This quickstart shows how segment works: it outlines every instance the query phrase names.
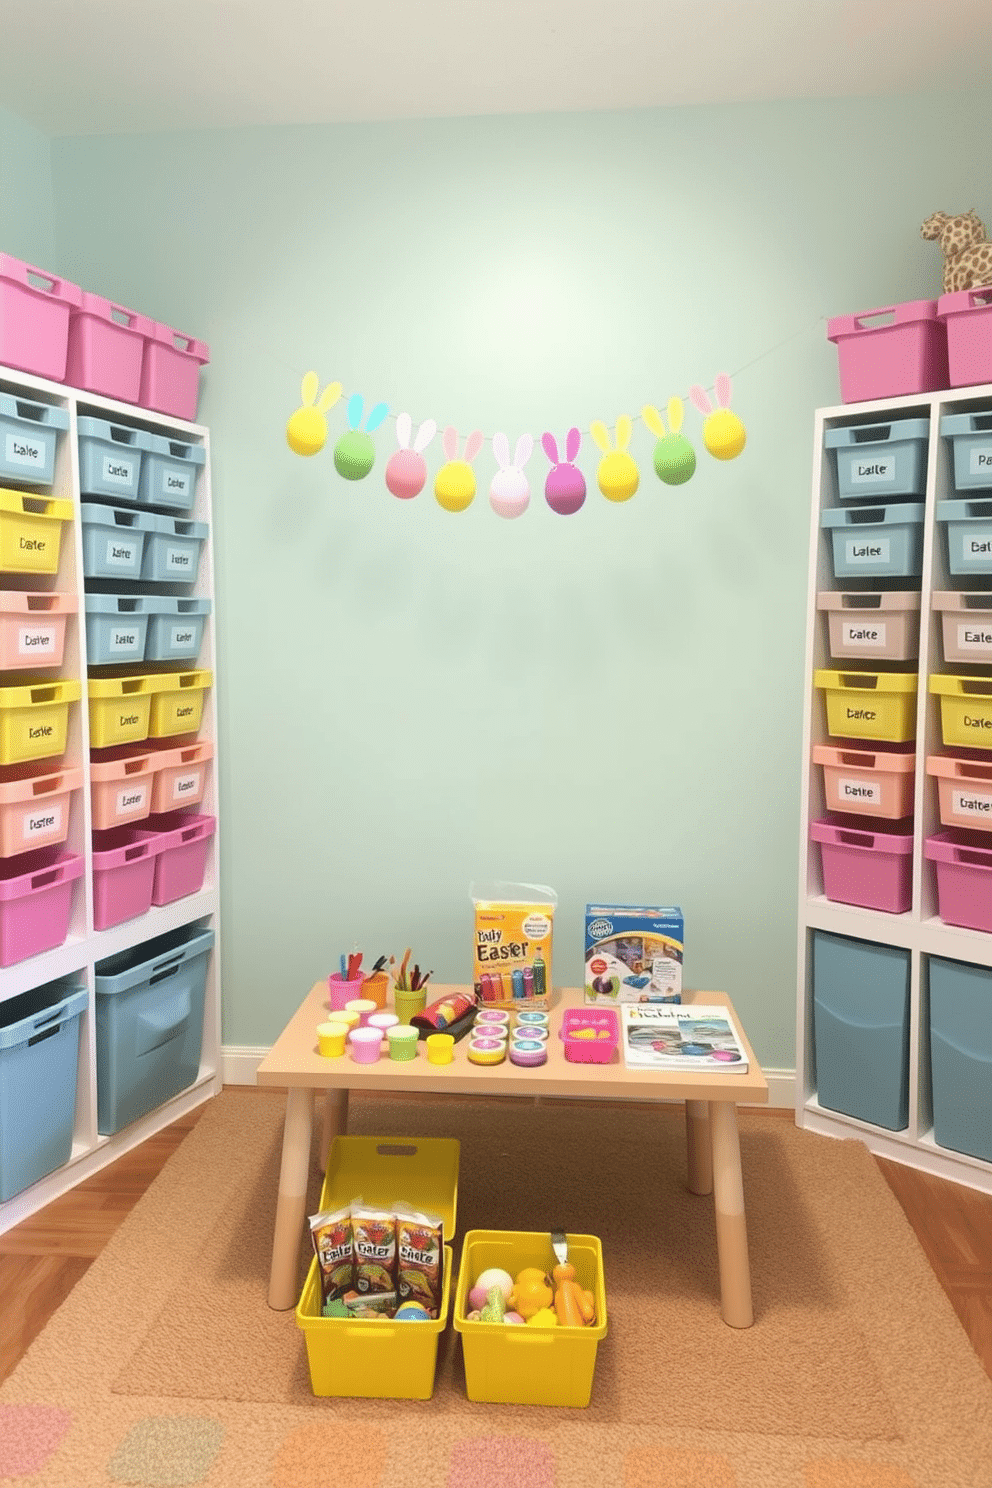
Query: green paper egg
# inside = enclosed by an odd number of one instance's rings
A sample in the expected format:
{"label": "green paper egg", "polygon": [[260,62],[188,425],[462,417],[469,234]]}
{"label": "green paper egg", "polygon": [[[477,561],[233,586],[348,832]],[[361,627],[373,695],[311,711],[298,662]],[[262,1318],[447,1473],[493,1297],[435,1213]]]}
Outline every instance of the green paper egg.
{"label": "green paper egg", "polygon": [[680,433],[667,435],[657,442],[654,453],[654,467],[657,475],[664,483],[675,486],[687,482],[696,470],[696,456],[692,445],[686,436]]}
{"label": "green paper egg", "polygon": [[335,468],[342,477],[351,480],[360,480],[368,475],[373,466],[375,458],[375,447],[371,438],[366,432],[359,430],[351,430],[341,435],[334,448],[333,456]]}

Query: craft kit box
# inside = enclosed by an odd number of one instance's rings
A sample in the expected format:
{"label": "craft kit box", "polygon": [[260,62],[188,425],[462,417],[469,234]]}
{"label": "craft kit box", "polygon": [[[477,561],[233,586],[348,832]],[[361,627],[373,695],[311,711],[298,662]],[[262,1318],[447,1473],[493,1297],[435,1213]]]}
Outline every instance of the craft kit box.
{"label": "craft kit box", "polygon": [[585,928],[585,1002],[593,1004],[612,1004],[651,1002],[681,1002],[684,947],[684,917],[679,906],[608,906],[591,904],[586,907]]}
{"label": "craft kit box", "polygon": [[552,996],[552,950],[553,922],[557,899],[555,892],[545,886],[500,882],[492,885],[472,885],[471,894],[474,906],[473,982],[481,1001],[489,1005],[520,1008],[522,1001],[533,1007],[547,1007]]}

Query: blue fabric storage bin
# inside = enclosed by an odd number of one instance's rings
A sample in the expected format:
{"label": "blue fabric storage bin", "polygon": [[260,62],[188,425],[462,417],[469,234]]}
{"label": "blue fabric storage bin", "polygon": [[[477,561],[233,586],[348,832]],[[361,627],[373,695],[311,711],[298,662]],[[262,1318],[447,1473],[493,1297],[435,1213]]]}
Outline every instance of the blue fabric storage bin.
{"label": "blue fabric storage bin", "polygon": [[929,961],[930,1025],[930,1049],[934,1140],[941,1146],[992,1162],[992,969],[933,957]]}
{"label": "blue fabric storage bin", "polygon": [[150,527],[142,563],[141,578],[148,581],[164,582],[195,583],[201,554],[208,532],[207,524],[147,512],[145,516]]}
{"label": "blue fabric storage bin", "polygon": [[139,500],[146,505],[188,510],[194,503],[198,470],[205,465],[206,453],[203,446],[149,434],[147,438],[147,451],[142,467]]}
{"label": "blue fabric storage bin", "polygon": [[179,661],[195,661],[198,657],[207,615],[211,612],[211,601],[207,599],[188,599],[157,597],[151,601],[146,645],[145,660],[160,662]]}
{"label": "blue fabric storage bin", "polygon": [[80,513],[85,578],[138,580],[141,576],[147,536],[153,529],[156,518],[150,513],[81,502]]}
{"label": "blue fabric storage bin", "polygon": [[112,665],[144,661],[151,600],[147,597],[103,594],[87,594],[85,598],[86,620],[87,660],[89,665]]}
{"label": "blue fabric storage bin", "polygon": [[904,1130],[908,1124],[910,951],[816,931],[813,942],[813,1019],[817,1101],[821,1106],[889,1130]]}
{"label": "blue fabric storage bin", "polygon": [[929,432],[928,419],[904,419],[886,423],[827,429],[824,436],[825,448],[834,451],[840,500],[866,499],[876,503],[889,501],[895,497],[923,497],[926,484],[926,455]]}
{"label": "blue fabric storage bin", "polygon": [[68,429],[69,417],[67,410],[7,394],[0,394],[0,476],[21,484],[50,486],[53,481],[58,434]]}
{"label": "blue fabric storage bin", "polygon": [[860,577],[919,577],[922,572],[923,528],[924,505],[916,503],[896,503],[888,506],[832,508],[821,511],[820,525],[831,536],[834,573],[837,579]]}
{"label": "blue fabric storage bin", "polygon": [[64,1164],[70,1159],[75,1115],[80,1018],[87,1001],[87,991],[74,976],[47,983],[0,1003],[0,1201],[5,1201]]}
{"label": "blue fabric storage bin", "polygon": [[940,435],[951,440],[953,453],[953,483],[958,492],[992,487],[992,412],[979,413],[966,413],[943,416],[940,422]]}
{"label": "blue fabric storage bin", "polygon": [[80,417],[77,421],[81,495],[137,502],[139,483],[144,451],[150,436],[141,430],[90,417]]}
{"label": "blue fabric storage bin", "polygon": [[98,1132],[110,1135],[177,1095],[196,1081],[200,1064],[207,962],[215,937],[213,929],[189,924],[99,962],[95,968]]}
{"label": "blue fabric storage bin", "polygon": [[992,574],[992,492],[987,499],[946,500],[936,503],[936,521],[945,524],[949,572],[954,575]]}

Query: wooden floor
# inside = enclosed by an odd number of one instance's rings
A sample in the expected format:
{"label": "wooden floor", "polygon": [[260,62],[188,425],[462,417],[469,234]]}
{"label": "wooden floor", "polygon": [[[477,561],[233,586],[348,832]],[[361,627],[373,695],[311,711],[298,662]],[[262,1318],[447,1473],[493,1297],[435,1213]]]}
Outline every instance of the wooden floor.
{"label": "wooden floor", "polygon": [[[0,1235],[0,1381],[7,1376],[202,1113],[202,1107],[150,1139],[4,1235]],[[992,1377],[992,1197],[895,1163],[876,1158],[989,1376]],[[769,1119],[794,1119],[791,1110],[772,1110],[762,1114]]]}

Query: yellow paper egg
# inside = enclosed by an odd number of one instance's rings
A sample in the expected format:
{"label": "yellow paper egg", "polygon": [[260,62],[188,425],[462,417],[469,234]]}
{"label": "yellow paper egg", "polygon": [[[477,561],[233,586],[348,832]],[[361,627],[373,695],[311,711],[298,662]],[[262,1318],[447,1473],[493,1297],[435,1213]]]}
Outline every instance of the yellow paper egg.
{"label": "yellow paper egg", "polygon": [[710,414],[705,421],[703,428],[703,441],[709,453],[717,459],[729,460],[737,457],[745,447],[746,439],[746,432],[744,424],[736,414],[727,409],[721,409]]}
{"label": "yellow paper egg", "polygon": [[476,478],[471,465],[462,460],[451,460],[441,467],[435,478],[434,491],[436,499],[445,511],[460,512],[470,505],[476,493]]}
{"label": "yellow paper egg", "polygon": [[623,451],[616,451],[607,455],[600,461],[597,473],[597,478],[600,490],[607,499],[618,503],[628,500],[637,491],[639,484],[639,473],[636,463],[630,455]]}

